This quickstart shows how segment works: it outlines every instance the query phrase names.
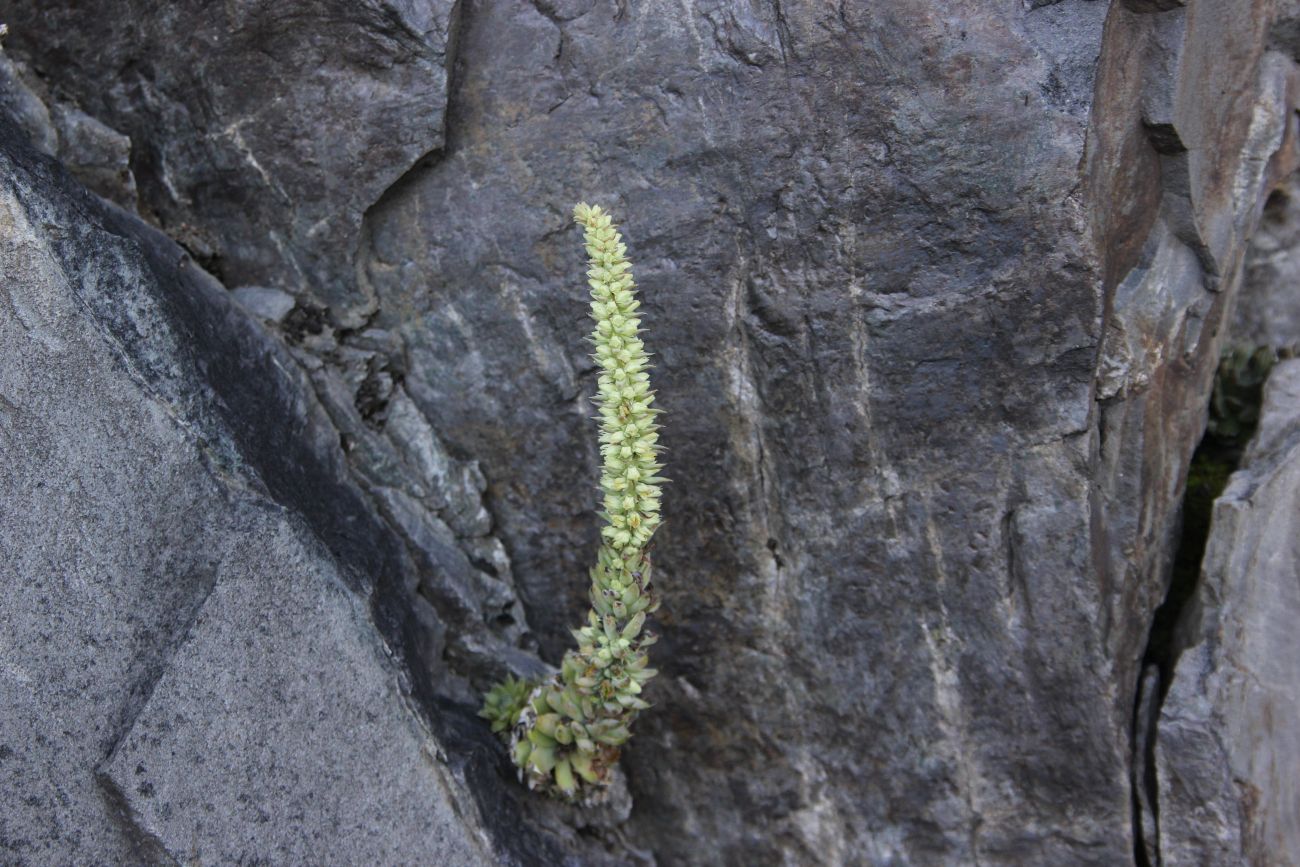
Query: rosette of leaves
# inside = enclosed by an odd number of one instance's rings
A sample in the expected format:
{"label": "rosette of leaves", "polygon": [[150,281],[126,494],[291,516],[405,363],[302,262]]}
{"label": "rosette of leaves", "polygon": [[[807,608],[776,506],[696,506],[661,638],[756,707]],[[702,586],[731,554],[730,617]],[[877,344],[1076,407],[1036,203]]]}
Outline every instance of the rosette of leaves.
{"label": "rosette of leaves", "polygon": [[508,676],[505,680],[493,686],[485,696],[484,704],[479,715],[491,721],[491,731],[506,738],[510,738],[510,731],[518,722],[520,714],[535,685],[528,681]]}
{"label": "rosette of leaves", "polygon": [[593,802],[605,788],[638,713],[650,706],[641,696],[645,685],[654,675],[646,651],[656,638],[644,630],[647,615],[658,609],[648,545],[660,522],[660,471],[657,416],[649,376],[633,277],[620,233],[602,208],[580,203],[574,210],[575,221],[583,226],[594,329],[591,338],[599,371],[597,401],[600,427],[602,543],[590,575],[590,607],[585,625],[572,632],[578,646],[566,653],[558,673],[538,685],[510,679],[489,690],[481,713],[509,743],[512,758],[527,786],[572,801]]}

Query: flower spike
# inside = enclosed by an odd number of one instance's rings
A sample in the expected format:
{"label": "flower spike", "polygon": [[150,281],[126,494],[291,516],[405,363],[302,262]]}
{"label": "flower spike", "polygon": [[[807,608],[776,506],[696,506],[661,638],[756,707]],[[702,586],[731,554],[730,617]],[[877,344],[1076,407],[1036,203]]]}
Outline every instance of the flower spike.
{"label": "flower spike", "polygon": [[657,414],[649,378],[649,359],[640,336],[642,332],[634,280],[622,238],[607,212],[583,202],[574,208],[575,221],[583,227],[591,301],[593,356],[599,368],[596,400],[602,468],[599,483],[604,524],[596,564],[590,571],[590,609],[586,625],[573,631],[578,647],[567,652],[558,673],[540,685],[509,681],[490,690],[482,714],[510,744],[512,758],[529,787],[573,802],[594,803],[605,789],[635,717],[650,705],[639,695],[656,670],[647,667],[646,650],[656,637],[642,631],[647,616],[658,608],[647,547],[660,522],[660,471]]}

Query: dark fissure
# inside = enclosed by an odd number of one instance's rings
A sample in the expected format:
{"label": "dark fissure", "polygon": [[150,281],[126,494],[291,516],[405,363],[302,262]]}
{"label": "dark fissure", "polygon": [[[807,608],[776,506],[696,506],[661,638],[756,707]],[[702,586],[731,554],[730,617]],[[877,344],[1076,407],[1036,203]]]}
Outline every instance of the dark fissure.
{"label": "dark fissure", "polygon": [[[1133,797],[1135,840],[1135,863],[1141,867],[1156,867],[1159,863],[1158,816],[1158,786],[1155,749],[1160,708],[1172,683],[1174,670],[1185,644],[1186,620],[1200,583],[1201,570],[1211,528],[1214,504],[1238,466],[1257,425],[1265,379],[1279,355],[1272,348],[1236,346],[1224,351],[1217,371],[1208,413],[1207,428],[1191,459],[1181,507],[1181,531],[1166,595],[1154,614],[1141,669],[1133,713],[1134,738]],[[1143,825],[1143,802],[1150,813],[1148,828]],[[1156,678],[1147,676],[1155,668]]]}

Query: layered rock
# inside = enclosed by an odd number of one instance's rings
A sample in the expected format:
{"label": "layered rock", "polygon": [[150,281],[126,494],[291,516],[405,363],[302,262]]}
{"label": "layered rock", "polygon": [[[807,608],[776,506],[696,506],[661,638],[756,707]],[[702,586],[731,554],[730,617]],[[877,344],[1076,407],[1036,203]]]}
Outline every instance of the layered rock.
{"label": "layered rock", "polygon": [[1300,782],[1300,647],[1295,640],[1295,618],[1300,609],[1300,398],[1300,361],[1287,361],[1275,368],[1269,380],[1258,432],[1223,496],[1217,500],[1198,593],[1184,620],[1185,644],[1160,714],[1154,748],[1158,783],[1159,847],[1167,864],[1222,865],[1284,863],[1300,849]]}
{"label": "layered rock", "polygon": [[[397,592],[386,615],[423,653],[405,653],[417,693],[468,698],[498,673],[556,663],[585,607],[583,575],[595,549],[593,368],[582,340],[581,250],[566,213],[582,197],[608,206],[625,225],[654,341],[670,486],[655,554],[664,599],[658,680],[625,761],[635,807],[611,840],[669,863],[1123,863],[1159,849],[1137,832],[1147,734],[1132,727],[1161,710],[1137,685],[1153,613],[1165,594],[1180,496],[1250,234],[1269,190],[1293,167],[1294,77],[1286,24],[1270,3],[1154,2],[775,4],[464,0],[457,8],[366,2],[348,14],[233,2],[209,21],[189,2],[141,20],[130,1],[105,35],[73,4],[3,0],[14,46],[68,103],[129,136],[142,209],[206,262],[287,342],[329,417],[308,434],[343,442],[328,471],[348,480],[356,515],[395,552],[361,572],[390,568],[438,612],[403,616]],[[479,783],[479,806],[509,799]],[[171,47],[159,33],[198,34]]]}
{"label": "layered rock", "polygon": [[352,279],[351,259],[359,243],[364,212],[415,163],[441,147],[456,11],[454,0],[418,3],[373,0],[294,4],[177,2],[160,6],[142,1],[92,9],[78,2],[5,2],[0,13],[11,26],[10,43],[31,58],[32,71],[100,121],[130,137],[143,210],[230,285],[267,285],[328,300],[337,322],[355,328],[370,311],[363,287]]}
{"label": "layered rock", "polygon": [[495,777],[482,774],[490,739],[467,740],[456,708],[433,705],[426,678],[413,691],[405,660],[427,650],[438,622],[401,583],[414,569],[395,536],[370,515],[344,467],[334,431],[293,361],[168,239],[86,193],[0,121],[0,254],[3,258],[0,328],[0,485],[6,505],[0,524],[3,642],[0,646],[0,774],[7,795],[0,813],[0,849],[7,864],[260,861],[496,863],[517,860],[514,850],[560,854],[518,830],[508,797],[489,797]]}

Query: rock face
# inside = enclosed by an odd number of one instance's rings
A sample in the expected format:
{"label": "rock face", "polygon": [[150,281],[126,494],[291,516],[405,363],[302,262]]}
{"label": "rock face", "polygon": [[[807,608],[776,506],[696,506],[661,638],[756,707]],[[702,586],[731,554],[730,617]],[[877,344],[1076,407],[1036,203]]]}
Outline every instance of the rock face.
{"label": "rock face", "polygon": [[490,864],[494,859],[476,836],[468,795],[443,769],[438,757],[442,750],[404,704],[396,678],[360,602],[349,594],[320,545],[287,521],[265,521],[252,532],[227,532],[224,550],[215,553],[216,581],[166,670],[101,770],[110,790],[123,800],[141,829],[179,861],[391,864],[404,862]]}
{"label": "rock face", "polygon": [[[25,86],[127,138],[140,210],[209,267],[269,330],[250,365],[237,344],[205,343],[214,418],[234,417],[230,463],[259,466],[269,497],[306,522],[404,663],[424,714],[489,835],[512,822],[522,830],[510,857],[541,863],[560,851],[671,864],[1118,864],[1161,855],[1134,806],[1154,801],[1142,760],[1160,701],[1138,685],[1154,612],[1165,595],[1187,462],[1204,426],[1207,393],[1253,229],[1270,190],[1295,167],[1295,16],[1270,2],[884,0],[867,4],[466,0],[456,3],[174,3],[158,14],[131,0],[111,0],[92,17],[79,3],[0,0]],[[624,824],[575,837],[528,836],[543,819],[502,780],[456,707],[505,671],[534,672],[558,660],[584,607],[584,571],[595,549],[595,448],[579,242],[567,212],[582,197],[621,217],[642,288],[671,478],[655,555],[664,595],[653,702],[625,759],[634,808]],[[175,707],[227,694],[195,677],[223,661],[239,671],[253,660],[218,627],[155,626],[189,657],[99,750],[103,775],[165,849],[197,835],[210,859],[238,858],[244,823],[279,810],[275,796],[215,825],[186,781],[187,762],[135,758],[230,737],[254,699],[232,685],[232,712],[154,736]],[[264,641],[302,683],[307,633],[355,638],[350,603],[324,577],[297,589],[302,621],[272,605]],[[256,576],[230,569],[248,601],[211,577],[213,610],[262,610]],[[331,773],[290,749],[285,767],[334,791]],[[291,421],[281,428],[250,407],[268,388]],[[227,305],[216,318],[246,341],[261,328]],[[177,547],[193,556],[234,544],[218,532]],[[177,348],[134,342],[163,371]],[[218,788],[253,770],[238,754]],[[386,692],[357,690],[350,701],[390,703]],[[287,702],[283,732],[308,725]],[[134,760],[155,801],[135,792]],[[39,109],[13,99],[38,132]],[[392,751],[411,740],[393,727]]]}
{"label": "rock face", "polygon": [[1292,175],[1288,182],[1271,195],[1264,210],[1259,231],[1252,237],[1241,295],[1235,308],[1231,334],[1235,340],[1254,345],[1266,345],[1300,354],[1300,197],[1300,176]]}
{"label": "rock face", "polygon": [[15,163],[6,155],[2,205],[4,279],[0,378],[0,436],[4,456],[0,476],[6,506],[0,533],[0,572],[5,586],[3,667],[0,671],[0,773],[7,796],[0,820],[0,846],[8,863],[127,862],[145,842],[115,821],[95,779],[96,767],[125,729],[166,659],[166,648],[180,639],[212,586],[228,523],[212,520],[223,491],[206,465],[200,444],[184,434],[166,402],[146,397],[100,332],[89,325],[45,233],[64,230],[44,213],[31,213],[20,195]]}
{"label": "rock face", "polygon": [[1295,615],[1300,605],[1300,360],[1279,364],[1268,381],[1260,427],[1242,465],[1216,505],[1197,598],[1184,623],[1189,646],[1182,652],[1160,715],[1155,753],[1159,785],[1159,842],[1166,864],[1218,865],[1287,863],[1300,849],[1300,727],[1300,646],[1295,639]]}
{"label": "rock face", "polygon": [[90,189],[126,208],[135,208],[137,193],[130,167],[130,139],[72,105],[52,98],[41,80],[8,56],[0,52],[0,102],[4,115],[20,127],[36,150],[57,158]]}
{"label": "rock face", "polygon": [[328,300],[338,321],[358,325],[369,311],[361,285],[351,279],[351,259],[359,242],[363,213],[418,160],[443,145],[450,42],[456,10],[453,0],[414,3],[385,0],[341,0],[295,4],[178,2],[161,7],[143,1],[91,10],[79,2],[5,3],[2,15],[12,26],[13,43],[27,48],[36,74],[79,101],[84,110],[132,139],[132,165],[142,182],[141,207],[229,285],[276,285],[296,294],[307,290]]}
{"label": "rock face", "polygon": [[[243,861],[497,863],[519,844],[517,820],[501,823],[515,841],[492,845],[494,813],[481,814],[465,775],[474,751],[448,718],[431,720],[460,751],[451,763],[399,661],[408,652],[400,621],[385,619],[400,590],[373,579],[392,544],[372,530],[356,541],[342,535],[374,520],[350,510],[358,501],[312,439],[329,426],[289,356],[228,302],[224,289],[189,263],[181,248],[80,190],[58,168],[18,141],[15,127],[0,122],[0,249],[4,276],[0,322],[0,485],[6,505],[0,527],[4,635],[0,658],[0,776],[7,794],[0,815],[0,849],[7,864]],[[270,456],[251,445],[289,429],[299,438]],[[408,619],[416,600],[401,599]]]}

